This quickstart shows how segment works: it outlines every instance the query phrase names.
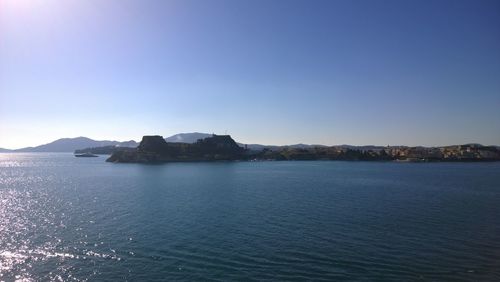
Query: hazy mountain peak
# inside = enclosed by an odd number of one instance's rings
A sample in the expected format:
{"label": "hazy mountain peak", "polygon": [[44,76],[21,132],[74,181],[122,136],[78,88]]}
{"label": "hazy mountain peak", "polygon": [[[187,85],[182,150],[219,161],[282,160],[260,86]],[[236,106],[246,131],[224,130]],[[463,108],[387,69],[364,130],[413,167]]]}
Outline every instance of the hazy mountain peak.
{"label": "hazy mountain peak", "polygon": [[166,142],[177,143],[194,143],[199,139],[203,139],[209,137],[210,137],[214,134],[202,133],[198,132],[194,132],[192,133],[182,133],[176,134],[166,138],[165,139]]}

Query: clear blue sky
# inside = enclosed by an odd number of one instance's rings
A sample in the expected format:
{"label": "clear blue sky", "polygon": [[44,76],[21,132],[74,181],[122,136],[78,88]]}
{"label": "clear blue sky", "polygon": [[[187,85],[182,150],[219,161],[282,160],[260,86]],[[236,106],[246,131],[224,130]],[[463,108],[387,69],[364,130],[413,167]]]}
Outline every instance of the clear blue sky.
{"label": "clear blue sky", "polygon": [[325,1],[261,0],[233,1],[205,0],[160,1],[92,0],[70,1],[0,0],[0,147],[16,148],[44,143],[63,137],[85,136],[96,139],[138,140],[145,134],[169,135],[181,132],[229,133],[237,140],[245,143],[288,144],[294,143],[406,145],[438,145],[477,142],[485,144],[500,144],[500,1],[418,0],[410,1],[337,0]]}

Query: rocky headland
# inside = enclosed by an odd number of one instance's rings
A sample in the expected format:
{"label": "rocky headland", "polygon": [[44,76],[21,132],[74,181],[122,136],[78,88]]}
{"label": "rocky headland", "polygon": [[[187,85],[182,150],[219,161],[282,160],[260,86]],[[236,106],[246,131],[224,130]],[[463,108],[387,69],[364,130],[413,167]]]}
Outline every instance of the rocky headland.
{"label": "rocky headland", "polygon": [[200,139],[194,143],[180,143],[166,142],[163,136],[144,136],[138,147],[132,150],[119,150],[114,152],[107,160],[109,162],[134,163],[154,163],[171,162],[194,161],[219,161],[240,160],[245,159],[245,149],[241,147],[228,135],[213,135],[204,139]]}

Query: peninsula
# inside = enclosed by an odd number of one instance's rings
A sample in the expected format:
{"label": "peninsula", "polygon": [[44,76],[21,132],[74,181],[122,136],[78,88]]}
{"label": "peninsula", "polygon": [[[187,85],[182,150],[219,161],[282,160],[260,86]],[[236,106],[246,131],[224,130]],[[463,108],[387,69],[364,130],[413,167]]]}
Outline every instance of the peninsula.
{"label": "peninsula", "polygon": [[265,147],[258,149],[252,149],[245,145],[239,145],[228,135],[214,135],[200,139],[193,143],[168,142],[161,136],[144,136],[137,148],[115,149],[107,160],[108,162],[125,163],[152,163],[198,161],[233,161],[237,160],[246,161],[275,160],[318,160],[383,161],[407,161],[411,162],[432,161],[500,161],[500,152],[499,147],[474,144],[457,145],[440,147],[370,146],[363,147],[343,146],[281,146]]}

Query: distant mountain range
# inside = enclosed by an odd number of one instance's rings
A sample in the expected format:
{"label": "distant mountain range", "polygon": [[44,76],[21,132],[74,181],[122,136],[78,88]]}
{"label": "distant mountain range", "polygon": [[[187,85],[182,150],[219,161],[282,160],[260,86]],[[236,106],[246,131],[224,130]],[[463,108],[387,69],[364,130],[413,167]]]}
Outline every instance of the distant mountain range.
{"label": "distant mountain range", "polygon": [[12,150],[4,149],[0,149],[0,152],[73,152],[78,149],[90,147],[114,146],[127,147],[137,147],[138,143],[132,140],[123,142],[115,141],[111,141],[107,140],[101,141],[94,140],[86,137],[78,137],[74,138],[64,138],[56,140],[50,143],[34,147],[29,147],[18,149]]}
{"label": "distant mountain range", "polygon": [[[0,152],[73,152],[77,150],[88,148],[96,148],[108,146],[125,147],[137,147],[138,143],[133,140],[122,142],[105,140],[101,141],[95,140],[85,137],[78,137],[74,138],[64,138],[56,140],[50,143],[34,147],[29,147],[11,150],[9,149],[0,148]],[[166,142],[179,143],[195,143],[198,139],[202,139],[213,136],[212,134],[202,133],[194,132],[196,133],[181,133],[165,138]]]}
{"label": "distant mountain range", "polygon": [[[77,137],[75,138],[64,138],[56,140],[50,143],[34,147],[29,147],[13,150],[0,148],[0,152],[72,152],[87,148],[95,148],[107,146],[126,147],[137,147],[138,143],[133,140],[123,142],[117,141],[102,140],[102,141],[95,140],[85,137]],[[176,143],[187,143],[191,144],[196,142],[197,140],[212,137],[213,134],[195,132],[193,133],[181,133],[165,138],[165,142]],[[275,149],[287,147],[293,149],[306,149],[314,147],[327,147],[329,146],[321,145],[297,144],[283,146],[271,145],[236,143],[240,146],[251,150],[260,151],[264,149]],[[337,147],[361,150],[380,150],[386,147],[370,145],[364,146],[338,145]],[[390,146],[396,148],[398,147],[403,148],[406,146]]]}

